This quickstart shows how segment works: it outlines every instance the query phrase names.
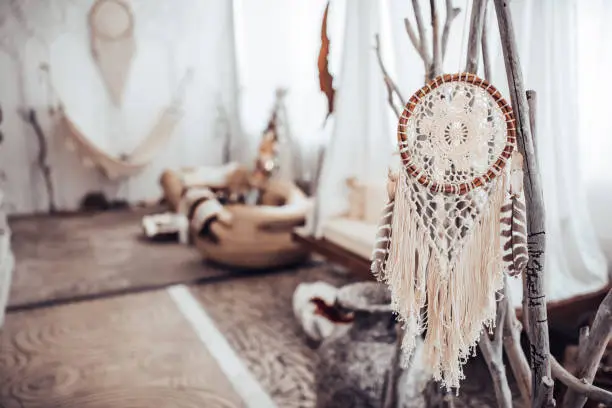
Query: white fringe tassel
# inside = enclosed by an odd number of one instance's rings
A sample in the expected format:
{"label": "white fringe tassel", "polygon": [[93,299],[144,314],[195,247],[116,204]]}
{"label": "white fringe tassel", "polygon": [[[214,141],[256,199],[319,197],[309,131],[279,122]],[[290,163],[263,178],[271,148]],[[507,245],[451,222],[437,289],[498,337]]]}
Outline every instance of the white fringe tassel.
{"label": "white fringe tassel", "polygon": [[500,227],[499,221],[506,180],[503,176],[496,180],[489,197],[488,205],[474,224],[457,257],[449,262],[438,255],[438,250],[430,247],[427,230],[421,227],[420,219],[410,197],[410,183],[415,182],[402,172],[396,190],[389,257],[385,269],[378,278],[389,286],[392,296],[392,305],[404,325],[406,334],[402,345],[405,363],[409,360],[415,346],[415,338],[426,330],[424,349],[425,366],[431,367],[434,379],[448,388],[459,388],[460,382],[464,377],[463,366],[473,353],[482,330],[494,326],[496,307],[496,292],[503,287],[503,270],[501,262]]}

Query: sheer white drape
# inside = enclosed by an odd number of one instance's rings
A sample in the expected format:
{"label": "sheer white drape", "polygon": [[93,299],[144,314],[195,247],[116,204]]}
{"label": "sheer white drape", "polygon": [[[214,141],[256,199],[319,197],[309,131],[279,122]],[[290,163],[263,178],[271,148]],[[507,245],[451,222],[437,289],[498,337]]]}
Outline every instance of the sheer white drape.
{"label": "sheer white drape", "polygon": [[612,203],[612,161],[609,156],[612,152],[612,122],[609,117],[612,110],[612,76],[612,23],[612,2],[605,0],[588,0],[577,3],[578,19],[578,59],[579,81],[578,104],[580,115],[580,127],[577,139],[580,145],[582,175],[585,188],[594,225],[610,264],[612,265],[612,216],[610,210]]}
{"label": "sheer white drape", "polygon": [[[574,0],[554,0],[518,2],[515,6],[515,17],[520,18],[519,27],[522,63],[526,86],[537,91],[538,98],[536,143],[545,197],[547,237],[546,289],[549,300],[560,300],[600,289],[608,283],[607,263],[595,233],[592,220],[594,215],[589,213],[589,201],[603,199],[595,197],[587,198],[586,182],[590,177],[587,172],[589,161],[579,152],[589,148],[581,122],[592,108],[598,111],[597,105],[600,101],[579,101],[579,79],[592,75],[587,68],[578,63],[578,45],[587,42],[599,43],[603,50],[607,47],[599,36],[585,37],[578,29],[579,20],[578,7],[588,6],[586,2],[578,2]],[[497,82],[501,82],[504,75],[502,70],[496,70]],[[519,282],[514,282],[514,289],[518,292]]]}
{"label": "sheer white drape", "polygon": [[338,76],[333,128],[330,141],[326,149],[326,153],[317,193],[318,200],[315,233],[320,236],[322,224],[331,217],[340,215],[348,209],[348,195],[346,180],[351,176],[363,181],[374,180],[384,180],[393,148],[390,135],[392,131],[389,125],[389,109],[386,103],[386,92],[382,75],[374,51],[374,35],[381,32],[381,2],[369,0],[350,0],[346,4],[341,67]]}
{"label": "sheer white drape", "polygon": [[[236,147],[236,156],[246,163],[252,163],[262,133],[270,116],[274,103],[276,89],[283,88],[287,90],[285,101],[287,112],[288,132],[299,148],[294,160],[296,177],[309,180],[312,176],[312,158],[324,137],[323,127],[327,106],[326,98],[319,89],[317,59],[320,46],[320,32],[322,19],[327,0],[290,1],[282,0],[234,0],[235,5],[240,91],[240,112],[244,129],[248,136],[248,144]],[[344,0],[332,2],[329,14],[328,32],[334,37],[333,49],[337,48],[335,42],[342,40],[336,23],[342,16]],[[333,53],[330,63],[333,71],[337,64],[337,53]]]}

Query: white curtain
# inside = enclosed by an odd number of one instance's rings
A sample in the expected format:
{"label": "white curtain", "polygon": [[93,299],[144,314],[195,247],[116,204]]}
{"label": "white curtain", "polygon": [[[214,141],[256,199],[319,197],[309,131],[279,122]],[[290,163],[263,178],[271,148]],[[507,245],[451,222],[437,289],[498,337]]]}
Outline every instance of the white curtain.
{"label": "white curtain", "polygon": [[596,231],[602,244],[610,265],[612,265],[612,216],[609,209],[612,204],[612,161],[610,157],[612,150],[612,122],[609,118],[612,107],[610,96],[612,92],[612,44],[612,2],[605,0],[589,0],[577,2],[578,20],[578,50],[577,57],[579,76],[578,106],[580,114],[580,126],[577,140],[580,145],[581,168],[590,210]]}
{"label": "white curtain", "polygon": [[[612,202],[610,194],[610,161],[607,156],[612,126],[606,119],[610,105],[607,101],[612,81],[605,79],[611,59],[609,19],[612,7],[604,1],[580,2],[580,8],[575,0],[515,0],[511,4],[526,87],[538,91],[537,132],[538,159],[544,185],[548,245],[546,271],[546,288],[548,300],[556,301],[600,289],[608,283],[606,260],[593,225],[593,217],[598,225],[609,226],[612,219],[606,212]],[[373,132],[364,130],[373,124],[377,124],[379,134],[388,131],[383,119],[389,112],[382,87],[374,91],[377,82],[383,84],[378,68],[372,58],[371,47],[378,7],[367,1],[356,2],[347,9],[344,53],[337,105],[336,124],[327,154],[319,192],[320,210],[319,225],[346,208],[346,190],[342,182],[349,176],[368,177],[385,168],[389,158],[388,151],[381,138],[377,139],[382,147],[374,152],[375,157],[367,158],[372,151]],[[384,59],[406,98],[423,84],[424,65],[409,40],[404,27],[403,17],[414,19],[410,3],[402,0],[388,0],[389,25],[394,56]],[[464,71],[471,0],[455,0],[454,5],[463,8],[451,30],[444,72]],[[492,81],[507,98],[507,83],[494,6],[490,3],[487,17],[493,70]],[[520,282],[512,281],[513,301],[518,302],[521,296]],[[601,227],[600,235],[611,241],[611,227]],[[590,54],[582,47],[588,42],[592,43]],[[370,20],[359,19],[360,12],[370,16]],[[424,18],[428,17],[428,5],[423,6]],[[369,21],[368,29],[358,26]],[[443,11],[443,1],[438,4]]]}
{"label": "white curtain", "polygon": [[[594,229],[592,219],[594,214],[590,214],[585,180],[589,177],[586,172],[588,160],[580,152],[589,146],[585,139],[584,127],[580,123],[591,109],[597,109],[597,101],[579,103],[579,79],[592,74],[578,63],[578,45],[586,41],[599,43],[603,50],[606,43],[597,37],[585,38],[578,28],[579,20],[578,5],[589,3],[572,0],[546,0],[542,1],[520,1],[512,6],[517,25],[524,77],[527,88],[536,90],[538,97],[536,143],[545,198],[547,235],[546,288],[548,300],[560,300],[601,289],[608,283],[607,263]],[[497,82],[501,82],[505,76],[503,70],[495,71]],[[518,297],[519,282],[513,282]],[[604,198],[590,197],[595,200]]]}
{"label": "white curtain", "polygon": [[[136,49],[124,94],[122,107],[118,108],[111,103],[91,54],[87,18],[93,0],[49,0],[44,2],[36,1],[3,2],[0,7],[3,17],[0,27],[0,76],[5,84],[0,91],[0,99],[4,113],[2,128],[6,140],[0,146],[0,187],[6,191],[9,212],[27,213],[47,210],[48,202],[40,169],[36,161],[38,146],[33,130],[18,117],[17,110],[22,107],[35,109],[50,146],[48,159],[55,188],[55,200],[60,210],[76,209],[82,197],[88,192],[103,191],[109,199],[126,199],[131,202],[160,197],[158,178],[163,169],[183,166],[220,164],[225,135],[230,132],[235,144],[240,145],[241,131],[237,115],[237,89],[232,2],[211,0],[162,1],[132,0],[128,2],[133,8]],[[70,117],[93,143],[111,155],[129,154],[147,135],[162,109],[166,108],[188,70],[193,70],[193,77],[184,94],[182,118],[169,142],[149,166],[137,176],[120,181],[109,181],[97,171],[83,166],[79,157],[67,150],[57,124],[57,116],[49,116],[48,107],[59,99],[63,102]],[[41,64],[49,64],[51,75],[51,83],[41,68]]]}
{"label": "white curtain", "polygon": [[[281,163],[281,172],[303,180],[311,180],[313,167],[312,161],[317,151],[316,147],[324,138],[323,126],[327,107],[326,98],[319,88],[317,61],[320,44],[320,33],[323,14],[327,0],[305,0],[297,1],[275,0],[234,0],[235,6],[240,93],[240,112],[243,125],[248,138],[242,146],[237,146],[237,158],[246,163],[253,162],[256,149],[273,108],[276,89],[286,88],[285,104],[287,116],[279,118],[285,138],[293,140],[296,148],[291,159]],[[337,21],[343,11],[342,2],[333,1],[329,14],[329,21]],[[336,40],[337,24],[329,23],[329,29]],[[281,146],[281,151],[288,150],[292,146]],[[335,67],[336,59],[332,58],[331,64]],[[294,167],[289,172],[287,166]]]}
{"label": "white curtain", "polygon": [[389,110],[386,100],[386,92],[383,79],[374,50],[375,35],[381,33],[381,2],[370,0],[350,0],[346,4],[341,66],[338,76],[333,126],[329,143],[326,149],[325,158],[317,192],[318,201],[316,218],[315,233],[320,236],[322,227],[325,221],[348,210],[348,204],[346,180],[351,177],[364,181],[384,181],[393,149],[391,138],[393,131],[389,124]]}

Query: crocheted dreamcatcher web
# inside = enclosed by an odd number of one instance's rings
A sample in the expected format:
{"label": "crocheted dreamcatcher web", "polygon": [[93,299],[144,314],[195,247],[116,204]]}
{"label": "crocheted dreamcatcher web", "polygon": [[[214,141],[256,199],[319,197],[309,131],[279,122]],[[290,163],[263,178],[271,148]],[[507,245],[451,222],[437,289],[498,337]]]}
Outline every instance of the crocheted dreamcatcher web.
{"label": "crocheted dreamcatcher web", "polygon": [[426,329],[425,356],[433,370],[434,377],[450,387],[458,387],[463,376],[462,366],[474,348],[483,328],[492,324],[495,316],[496,293],[503,285],[503,271],[514,274],[521,270],[526,262],[525,209],[522,199],[522,184],[511,183],[510,172],[521,172],[522,157],[514,150],[515,140],[514,119],[511,108],[492,85],[472,74],[455,74],[438,77],[416,92],[410,99],[399,121],[398,142],[403,164],[393,194],[383,214],[373,255],[372,272],[389,285],[395,310],[404,322],[407,334],[404,340],[404,350],[409,354],[414,346],[414,338]]}

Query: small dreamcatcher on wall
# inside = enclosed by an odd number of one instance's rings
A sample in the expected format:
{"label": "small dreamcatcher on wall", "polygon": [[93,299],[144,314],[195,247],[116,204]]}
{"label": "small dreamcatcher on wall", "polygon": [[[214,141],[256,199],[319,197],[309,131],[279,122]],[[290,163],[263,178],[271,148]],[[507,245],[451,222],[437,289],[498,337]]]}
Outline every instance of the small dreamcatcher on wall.
{"label": "small dreamcatcher on wall", "polygon": [[458,387],[463,375],[463,365],[472,354],[482,331],[495,323],[497,293],[504,285],[504,273],[517,276],[527,263],[526,214],[522,183],[522,157],[516,149],[515,121],[511,107],[490,83],[470,73],[438,76],[415,93],[406,105],[398,124],[398,143],[403,165],[382,217],[372,258],[372,273],[391,288],[393,306],[403,323],[406,333],[402,345],[405,357],[409,357],[415,345],[415,337],[424,333],[424,356],[426,366],[432,367],[434,379],[449,387]]}
{"label": "small dreamcatcher on wall", "polygon": [[120,106],[122,101],[123,92],[126,85],[136,47],[134,36],[134,16],[128,3],[123,0],[96,0],[89,13],[90,40],[92,52],[112,101],[115,105]]}

